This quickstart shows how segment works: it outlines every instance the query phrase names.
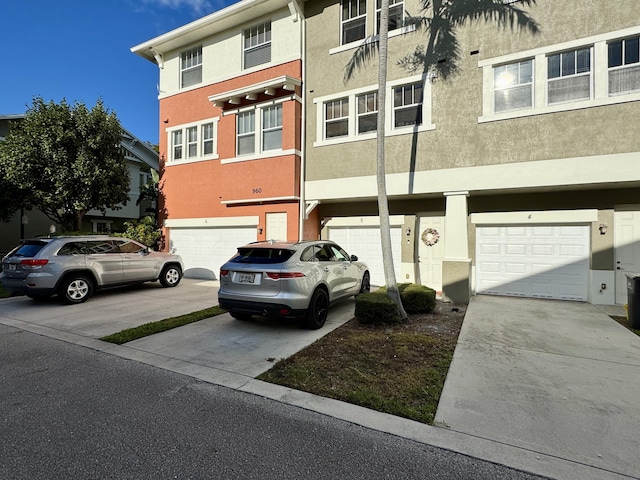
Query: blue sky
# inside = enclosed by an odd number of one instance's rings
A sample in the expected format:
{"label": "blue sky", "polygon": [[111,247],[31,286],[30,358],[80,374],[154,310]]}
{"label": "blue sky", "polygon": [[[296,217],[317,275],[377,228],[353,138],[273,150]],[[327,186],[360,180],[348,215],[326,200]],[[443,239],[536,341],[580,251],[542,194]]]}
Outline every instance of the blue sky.
{"label": "blue sky", "polygon": [[130,48],[220,9],[237,0],[42,0],[16,1],[2,1],[0,8],[0,42],[2,53],[0,64],[0,114],[24,114],[36,95],[58,103],[64,98],[71,104],[79,100],[91,108],[100,97],[107,108],[115,112],[124,127],[143,141],[158,142],[158,103],[157,94],[158,70],[156,65],[132,53]]}

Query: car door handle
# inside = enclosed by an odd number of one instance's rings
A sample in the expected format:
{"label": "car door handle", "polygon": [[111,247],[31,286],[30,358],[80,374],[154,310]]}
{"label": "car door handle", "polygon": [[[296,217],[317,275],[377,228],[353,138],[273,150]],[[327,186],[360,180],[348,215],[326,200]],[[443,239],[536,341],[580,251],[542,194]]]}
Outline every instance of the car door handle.
{"label": "car door handle", "polygon": [[324,271],[327,272],[331,271],[330,270],[328,267],[324,267]]}

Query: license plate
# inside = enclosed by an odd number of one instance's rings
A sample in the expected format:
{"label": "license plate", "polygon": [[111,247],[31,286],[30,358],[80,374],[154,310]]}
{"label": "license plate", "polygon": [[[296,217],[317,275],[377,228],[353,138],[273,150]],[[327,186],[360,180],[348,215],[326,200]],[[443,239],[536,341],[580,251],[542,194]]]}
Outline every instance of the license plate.
{"label": "license plate", "polygon": [[239,273],[238,276],[238,282],[241,283],[254,283],[255,279],[255,274],[253,273]]}
{"label": "license plate", "polygon": [[17,267],[16,266],[15,264],[9,264],[8,266],[8,270],[11,271],[15,271]]}

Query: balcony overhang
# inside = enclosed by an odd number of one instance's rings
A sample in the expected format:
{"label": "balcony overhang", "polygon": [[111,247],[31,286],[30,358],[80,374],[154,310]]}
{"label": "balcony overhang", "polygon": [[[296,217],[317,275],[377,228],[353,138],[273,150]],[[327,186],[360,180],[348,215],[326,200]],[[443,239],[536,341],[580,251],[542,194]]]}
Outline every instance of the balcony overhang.
{"label": "balcony overhang", "polygon": [[209,96],[208,99],[215,107],[223,108],[227,104],[236,106],[246,100],[251,101],[255,101],[265,96],[273,97],[277,94],[279,89],[291,92],[295,92],[296,88],[302,85],[299,79],[285,75],[265,81],[232,90]]}

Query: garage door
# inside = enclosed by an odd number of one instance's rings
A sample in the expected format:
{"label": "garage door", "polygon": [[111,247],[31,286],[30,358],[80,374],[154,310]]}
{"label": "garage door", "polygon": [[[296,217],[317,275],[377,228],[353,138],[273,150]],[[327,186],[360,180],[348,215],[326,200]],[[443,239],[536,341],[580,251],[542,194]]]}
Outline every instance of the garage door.
{"label": "garage door", "polygon": [[220,266],[224,263],[237,251],[237,247],[250,242],[256,241],[256,227],[239,228],[170,228],[170,247],[173,252],[181,255],[185,266],[185,278],[218,279]]}
{"label": "garage door", "polygon": [[486,226],[478,227],[476,231],[477,242],[476,249],[476,293],[587,301],[588,295],[589,254],[589,228],[585,226]]}
{"label": "garage door", "polygon": [[[359,259],[367,263],[370,271],[372,285],[381,286],[385,284],[384,269],[383,270],[381,239],[380,231],[378,227],[333,227],[329,229],[329,239],[335,242],[345,249],[351,255],[356,255]],[[391,227],[391,237],[394,266],[397,280],[400,278],[401,254],[401,229],[398,227]]]}

